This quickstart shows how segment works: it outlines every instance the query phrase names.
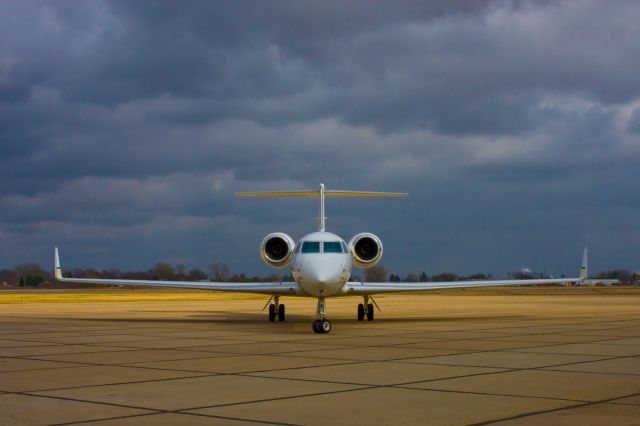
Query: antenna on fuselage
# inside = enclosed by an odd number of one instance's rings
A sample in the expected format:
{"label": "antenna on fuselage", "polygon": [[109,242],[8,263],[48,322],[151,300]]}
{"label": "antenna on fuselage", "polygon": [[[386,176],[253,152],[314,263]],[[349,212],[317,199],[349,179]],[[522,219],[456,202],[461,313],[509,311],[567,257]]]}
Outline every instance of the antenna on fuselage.
{"label": "antenna on fuselage", "polygon": [[235,196],[244,197],[320,197],[319,231],[324,233],[326,226],[325,203],[325,197],[365,197],[369,198],[378,197],[401,197],[409,195],[406,191],[401,193],[389,192],[355,191],[345,190],[327,190],[322,182],[317,190],[270,191],[252,192],[237,192]]}

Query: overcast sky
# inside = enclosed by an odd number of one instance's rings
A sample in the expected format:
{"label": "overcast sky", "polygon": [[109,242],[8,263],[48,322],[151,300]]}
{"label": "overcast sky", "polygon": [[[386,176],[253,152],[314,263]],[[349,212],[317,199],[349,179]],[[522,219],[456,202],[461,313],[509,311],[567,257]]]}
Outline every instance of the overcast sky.
{"label": "overcast sky", "polygon": [[0,2],[0,268],[35,260],[50,269],[54,243],[60,246],[64,266],[147,269],[160,259],[199,268],[214,260],[227,262],[233,271],[268,274],[258,255],[258,245],[266,233],[282,230],[297,238],[317,228],[317,203],[312,199],[235,199],[235,191],[315,188],[322,181],[328,188],[410,192],[408,199],[327,200],[327,229],[347,238],[365,230],[380,235],[386,249],[382,264],[394,273],[481,272],[501,274],[524,267],[556,274],[576,274],[583,245],[589,244],[592,270],[620,268],[640,270],[640,4],[634,1],[496,2],[253,1],[70,1],[40,2],[4,0]]}

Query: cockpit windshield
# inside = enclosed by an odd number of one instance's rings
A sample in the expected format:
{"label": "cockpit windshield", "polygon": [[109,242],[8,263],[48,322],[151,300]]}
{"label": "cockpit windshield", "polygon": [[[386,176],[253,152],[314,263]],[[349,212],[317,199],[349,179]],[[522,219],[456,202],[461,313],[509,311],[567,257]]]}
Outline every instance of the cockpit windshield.
{"label": "cockpit windshield", "polygon": [[324,247],[324,253],[342,253],[342,250],[341,243],[337,241],[333,242],[326,241],[323,243]]}
{"label": "cockpit windshield", "polygon": [[304,241],[300,244],[299,242],[295,250],[297,254],[299,252],[304,254],[307,253],[348,253],[344,242],[338,241],[326,241],[322,242],[318,241]]}
{"label": "cockpit windshield", "polygon": [[301,252],[304,253],[320,253],[320,242],[316,241],[304,241],[302,245]]}

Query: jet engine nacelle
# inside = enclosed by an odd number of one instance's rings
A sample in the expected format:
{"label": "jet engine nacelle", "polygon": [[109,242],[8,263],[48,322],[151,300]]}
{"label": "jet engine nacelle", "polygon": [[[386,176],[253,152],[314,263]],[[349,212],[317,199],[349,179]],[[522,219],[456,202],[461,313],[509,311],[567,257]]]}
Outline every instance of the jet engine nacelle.
{"label": "jet engine nacelle", "polygon": [[295,242],[291,237],[284,233],[277,232],[267,235],[262,242],[260,248],[260,255],[263,261],[268,265],[275,268],[282,268],[287,266],[291,261],[291,257],[295,246]]}
{"label": "jet engine nacelle", "polygon": [[352,254],[352,260],[354,265],[361,268],[369,268],[375,266],[381,259],[383,252],[383,246],[381,240],[375,235],[371,233],[360,233],[352,237],[349,243],[349,247]]}

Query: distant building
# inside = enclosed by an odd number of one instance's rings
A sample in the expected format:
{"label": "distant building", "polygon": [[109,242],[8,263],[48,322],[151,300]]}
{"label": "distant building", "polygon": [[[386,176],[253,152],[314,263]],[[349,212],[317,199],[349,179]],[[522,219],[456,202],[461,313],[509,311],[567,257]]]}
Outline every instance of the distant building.
{"label": "distant building", "polygon": [[582,285],[593,286],[601,285],[608,286],[619,284],[620,284],[620,280],[616,279],[600,279],[595,278],[595,279],[586,279]]}

